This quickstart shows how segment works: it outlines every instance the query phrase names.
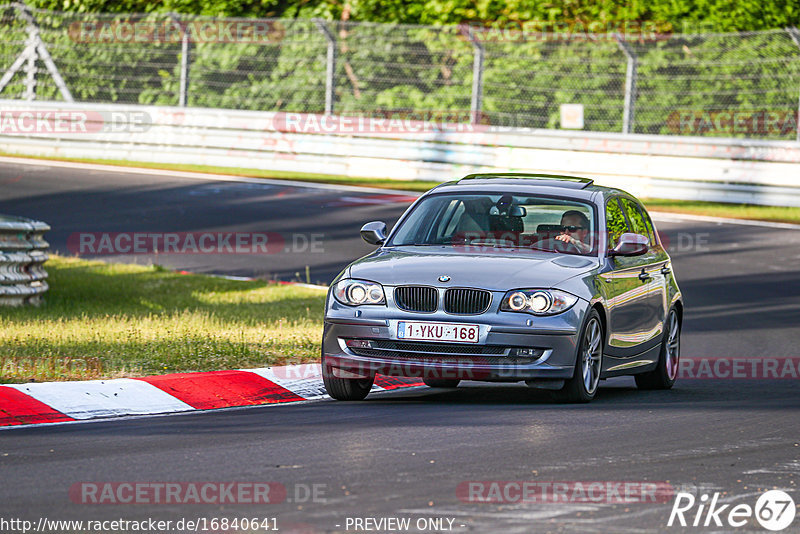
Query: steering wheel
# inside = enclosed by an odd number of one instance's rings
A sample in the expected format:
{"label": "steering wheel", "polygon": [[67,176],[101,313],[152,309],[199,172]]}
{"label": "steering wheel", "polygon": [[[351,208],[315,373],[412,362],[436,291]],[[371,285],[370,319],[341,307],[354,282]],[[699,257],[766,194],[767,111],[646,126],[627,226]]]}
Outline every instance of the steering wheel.
{"label": "steering wheel", "polygon": [[559,240],[554,237],[549,237],[532,244],[536,247],[552,251],[557,253],[576,254],[580,255],[582,253],[576,245],[570,242],[566,242]]}
{"label": "steering wheel", "polygon": [[554,238],[554,248],[556,252],[572,254],[581,254],[581,250],[573,243],[569,241],[564,241],[558,240]]}

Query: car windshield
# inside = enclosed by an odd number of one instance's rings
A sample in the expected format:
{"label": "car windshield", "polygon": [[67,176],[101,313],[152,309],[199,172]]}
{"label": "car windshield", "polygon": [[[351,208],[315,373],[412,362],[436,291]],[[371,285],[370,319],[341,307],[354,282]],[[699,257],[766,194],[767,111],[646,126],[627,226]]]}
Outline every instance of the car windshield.
{"label": "car windshield", "polygon": [[597,232],[593,208],[588,203],[566,199],[534,196],[526,194],[492,193],[464,193],[460,194],[434,194],[420,201],[397,229],[388,246],[432,246],[477,247],[495,249],[525,249],[581,255],[591,255],[596,253]]}

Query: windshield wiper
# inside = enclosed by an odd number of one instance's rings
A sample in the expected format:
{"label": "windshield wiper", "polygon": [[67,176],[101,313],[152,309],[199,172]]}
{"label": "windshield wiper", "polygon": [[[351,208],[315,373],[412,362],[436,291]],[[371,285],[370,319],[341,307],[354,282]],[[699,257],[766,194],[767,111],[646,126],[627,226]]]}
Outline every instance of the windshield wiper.
{"label": "windshield wiper", "polygon": [[402,243],[400,244],[392,244],[391,246],[397,247],[406,246],[420,246],[418,247],[427,246],[446,246],[446,244],[440,243]]}
{"label": "windshield wiper", "polygon": [[514,244],[502,243],[490,241],[483,242],[481,241],[476,241],[469,243],[460,246],[467,247],[488,247],[497,248],[520,249],[527,249],[530,247]]}

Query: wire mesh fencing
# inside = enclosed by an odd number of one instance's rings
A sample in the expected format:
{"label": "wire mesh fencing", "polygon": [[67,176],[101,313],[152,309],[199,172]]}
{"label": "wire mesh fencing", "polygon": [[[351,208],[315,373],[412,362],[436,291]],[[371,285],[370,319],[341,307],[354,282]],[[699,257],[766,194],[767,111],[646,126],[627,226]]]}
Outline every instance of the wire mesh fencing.
{"label": "wire mesh fencing", "polygon": [[[800,140],[797,126],[800,103],[800,32],[793,28],[730,34],[587,34],[531,33],[464,26],[428,26],[293,19],[231,19],[168,14],[81,14],[35,10],[19,4],[0,5],[0,98],[201,107],[383,117],[399,115],[502,127],[543,128],[578,127],[588,131]],[[578,125],[564,123],[564,104],[580,111]]]}

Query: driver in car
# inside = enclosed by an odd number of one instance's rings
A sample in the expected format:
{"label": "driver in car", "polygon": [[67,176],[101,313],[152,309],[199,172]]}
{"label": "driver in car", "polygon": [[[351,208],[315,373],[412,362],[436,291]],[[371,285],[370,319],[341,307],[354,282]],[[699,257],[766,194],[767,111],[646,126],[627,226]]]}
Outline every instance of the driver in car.
{"label": "driver in car", "polygon": [[571,210],[564,213],[561,221],[562,233],[555,237],[556,240],[571,244],[583,255],[591,251],[592,246],[584,242],[589,234],[589,220],[585,214],[576,210]]}

